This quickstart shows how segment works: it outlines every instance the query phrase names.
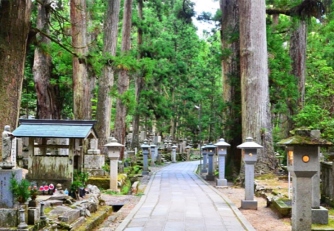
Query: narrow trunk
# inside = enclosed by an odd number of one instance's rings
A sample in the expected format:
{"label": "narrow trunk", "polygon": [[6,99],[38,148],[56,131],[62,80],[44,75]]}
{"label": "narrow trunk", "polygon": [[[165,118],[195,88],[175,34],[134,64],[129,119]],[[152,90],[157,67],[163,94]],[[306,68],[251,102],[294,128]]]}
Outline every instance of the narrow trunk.
{"label": "narrow trunk", "polygon": [[[116,109],[115,132],[115,136],[118,142],[125,145],[126,127],[126,118],[127,112],[126,97],[126,92],[129,87],[129,74],[127,68],[122,68],[119,72],[118,81],[117,85],[119,97],[117,100]],[[131,28],[132,6],[132,0],[125,0],[124,3],[123,27],[122,30],[122,47],[121,49],[123,54],[127,54],[131,47]],[[120,159],[123,159],[124,155],[124,148],[122,148],[120,155]]]}
{"label": "narrow trunk", "polygon": [[225,133],[223,138],[231,144],[231,147],[226,158],[227,169],[226,176],[234,178],[239,175],[241,159],[241,151],[235,147],[242,143],[241,119],[241,115],[240,111],[241,105],[240,78],[240,49],[239,38],[234,36],[239,33],[239,18],[238,1],[236,0],[231,1],[225,0],[220,0],[220,6],[222,13],[221,35],[222,51],[230,51],[225,53],[229,53],[229,56],[223,57],[222,64],[223,90],[223,99],[226,105],[223,112],[224,116],[224,129]]}
{"label": "narrow trunk", "polygon": [[31,4],[31,0],[22,0],[18,1],[2,1],[0,9],[0,95],[2,103],[0,105],[0,128],[3,129],[5,125],[10,125],[12,130],[16,128],[20,111],[21,94],[24,75],[24,69],[28,36],[30,28]]}
{"label": "narrow trunk", "polygon": [[[298,80],[298,87],[299,97],[298,102],[296,106],[300,109],[302,109],[304,105],[305,91],[305,81],[306,59],[307,29],[306,22],[304,21],[300,21],[300,25],[298,25],[297,29],[293,31],[291,36],[290,43],[290,54],[292,62],[292,73]],[[294,114],[297,112],[295,107],[295,111],[291,112]]]}
{"label": "narrow trunk", "polygon": [[242,132],[243,142],[246,137],[253,137],[254,141],[263,146],[263,150],[258,150],[258,161],[255,167],[255,171],[259,174],[266,173],[276,168],[276,161],[273,149],[271,118],[270,114],[268,76],[268,63],[266,37],[266,25],[265,0],[257,1],[240,0],[239,2],[240,20],[240,58],[242,105]]}
{"label": "narrow trunk", "polygon": [[[51,74],[51,57],[48,50],[50,43],[50,39],[41,34],[37,36],[37,40],[38,44],[35,49],[34,56],[34,61],[33,70],[35,87],[37,99],[37,119],[60,119],[60,109],[58,106],[56,91],[55,87],[50,84]],[[50,7],[50,0],[44,0],[39,3],[37,3],[38,7],[38,11],[36,27],[40,30],[44,32],[45,34],[49,34],[50,10],[46,8]]]}
{"label": "narrow trunk", "polygon": [[114,72],[110,58],[107,57],[111,56],[115,56],[116,52],[117,44],[118,26],[120,6],[120,0],[108,0],[108,8],[105,16],[104,29],[104,39],[103,56],[106,60],[103,69],[102,74],[99,80],[97,111],[96,119],[97,119],[96,129],[99,136],[99,147],[102,152],[106,154],[106,149],[102,147],[106,143],[107,139],[110,135],[110,123],[111,115],[112,101],[110,95],[110,91],[114,83]]}
{"label": "narrow trunk", "polygon": [[71,25],[72,27],[72,42],[73,50],[78,55],[74,57],[72,62],[73,66],[73,105],[74,115],[75,119],[91,119],[91,87],[87,69],[87,62],[86,58],[88,51],[87,43],[86,10],[86,4],[85,0],[71,0],[70,3]]}
{"label": "narrow trunk", "polygon": [[[135,82],[135,93],[137,109],[134,115],[134,117],[132,125],[133,128],[132,135],[131,149],[138,148],[140,148],[139,134],[140,118],[138,107],[140,100],[140,95],[144,85],[143,73],[139,73],[136,77]],[[138,29],[137,34],[138,32],[137,40],[138,38],[137,43],[139,51],[138,59],[141,59],[142,57],[141,51],[142,41],[143,32],[141,27],[141,23],[139,23]],[[138,17],[140,22],[144,21],[143,20],[143,0],[138,0]]]}

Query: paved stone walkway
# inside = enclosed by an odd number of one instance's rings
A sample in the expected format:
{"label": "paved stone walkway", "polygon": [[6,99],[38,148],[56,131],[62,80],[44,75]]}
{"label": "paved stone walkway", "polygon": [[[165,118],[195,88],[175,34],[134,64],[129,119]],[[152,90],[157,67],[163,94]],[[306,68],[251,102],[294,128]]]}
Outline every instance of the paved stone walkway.
{"label": "paved stone walkway", "polygon": [[139,203],[124,221],[118,226],[117,231],[241,231],[246,230],[251,231],[255,230],[236,207],[225,197],[198,176],[195,171],[200,162],[191,160],[190,162],[181,162],[171,164],[157,172],[152,176]]}

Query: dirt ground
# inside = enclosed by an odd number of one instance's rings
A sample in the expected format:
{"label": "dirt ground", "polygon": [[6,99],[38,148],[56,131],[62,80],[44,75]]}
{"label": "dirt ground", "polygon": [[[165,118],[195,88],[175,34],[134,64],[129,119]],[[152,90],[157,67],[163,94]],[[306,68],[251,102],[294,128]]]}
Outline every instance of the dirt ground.
{"label": "dirt ground", "polygon": [[[253,226],[257,231],[291,231],[291,222],[290,218],[279,218],[271,209],[267,207],[267,202],[265,198],[259,197],[253,198],[258,201],[258,210],[248,210],[240,209],[241,205],[241,200],[243,200],[245,196],[245,192],[244,188],[231,186],[225,188],[216,188],[217,190],[228,198],[229,198],[245,217]],[[116,229],[117,227],[136,205],[140,201],[140,196],[134,196],[130,195],[124,196],[112,196],[103,194],[102,196],[107,204],[125,204],[118,212],[106,219],[104,223],[97,228],[96,231],[111,231]],[[281,181],[276,181],[275,186],[278,190],[287,188],[287,182]],[[143,178],[141,182],[142,191],[148,183],[149,178]],[[213,182],[207,182],[213,187],[215,187],[215,182],[211,181]],[[259,183],[265,186],[266,182],[264,181]],[[160,168],[157,168],[152,171],[156,171]]]}
{"label": "dirt ground", "polygon": [[218,190],[230,199],[239,209],[244,216],[252,225],[257,231],[291,231],[291,223],[290,225],[291,219],[289,218],[279,218],[277,214],[274,213],[271,209],[267,207],[267,202],[265,198],[259,197],[254,198],[258,203],[258,210],[246,210],[240,209],[241,205],[241,200],[243,200],[245,196],[245,192],[244,188],[236,187],[227,187],[229,188],[219,189]]}

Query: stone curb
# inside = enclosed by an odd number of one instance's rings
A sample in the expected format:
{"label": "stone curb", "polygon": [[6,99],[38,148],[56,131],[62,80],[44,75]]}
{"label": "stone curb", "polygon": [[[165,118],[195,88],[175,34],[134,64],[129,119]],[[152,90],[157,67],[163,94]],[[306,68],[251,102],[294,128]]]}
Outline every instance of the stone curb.
{"label": "stone curb", "polygon": [[235,205],[232,201],[207,182],[199,175],[197,173],[196,175],[203,183],[212,188],[214,192],[220,196],[227,204],[230,207],[237,218],[247,231],[256,231],[254,228]]}
{"label": "stone curb", "polygon": [[156,172],[150,176],[149,182],[145,189],[144,194],[142,195],[140,200],[134,208],[116,229],[115,231],[123,231],[130,222],[134,216],[138,211],[142,205],[145,201],[147,196],[146,196],[153,182],[152,177],[155,176]]}

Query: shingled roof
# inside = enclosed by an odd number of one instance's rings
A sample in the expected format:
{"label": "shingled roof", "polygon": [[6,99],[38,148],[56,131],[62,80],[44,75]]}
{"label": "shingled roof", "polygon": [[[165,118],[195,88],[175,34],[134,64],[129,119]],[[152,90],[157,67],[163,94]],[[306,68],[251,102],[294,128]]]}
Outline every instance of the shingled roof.
{"label": "shingled roof", "polygon": [[93,126],[97,121],[81,120],[50,120],[28,119],[19,119],[19,127],[12,132],[14,137],[28,137],[51,138],[73,138],[84,139],[89,137],[93,137],[98,138]]}

